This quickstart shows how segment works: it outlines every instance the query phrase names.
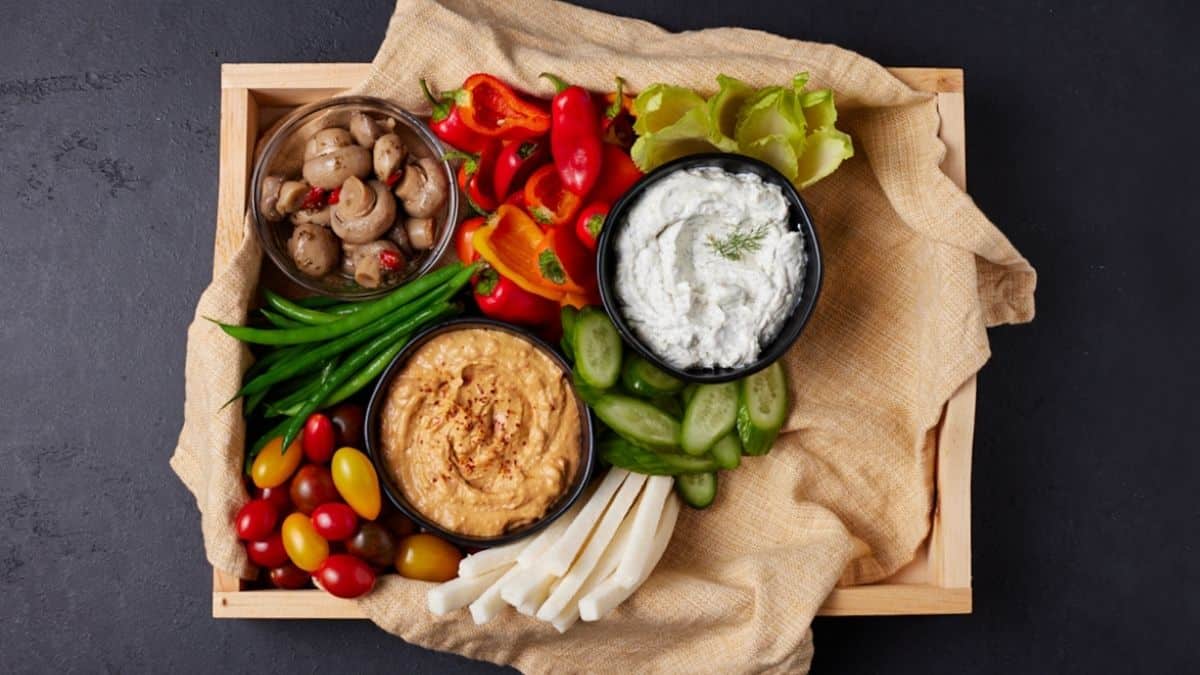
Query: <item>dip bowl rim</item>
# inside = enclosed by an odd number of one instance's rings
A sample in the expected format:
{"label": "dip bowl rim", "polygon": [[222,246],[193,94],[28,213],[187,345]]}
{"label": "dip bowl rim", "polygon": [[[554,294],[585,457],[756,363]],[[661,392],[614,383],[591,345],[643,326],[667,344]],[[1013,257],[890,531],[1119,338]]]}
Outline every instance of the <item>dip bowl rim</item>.
{"label": "dip bowl rim", "polygon": [[[569,364],[550,344],[522,327],[493,319],[477,317],[460,317],[438,323],[415,334],[382,373],[372,391],[364,415],[364,441],[366,452],[375,468],[383,492],[394,507],[421,527],[461,547],[491,547],[511,543],[537,533],[567,513],[584,494],[596,469],[596,455],[593,419],[589,408],[571,383]],[[416,351],[438,335],[469,329],[499,330],[525,341],[549,357],[564,374],[572,397],[580,411],[580,465],[575,479],[553,506],[539,519],[517,530],[490,537],[480,537],[454,532],[434,522],[409,503],[395,482],[384,458],[379,429],[380,419],[392,381]]]}
{"label": "dip bowl rim", "polygon": [[[677,158],[649,172],[613,204],[604,222],[597,244],[596,272],[602,305],[624,341],[640,356],[661,369],[689,383],[720,383],[733,381],[761,371],[783,357],[800,336],[812,315],[820,293],[824,273],[821,249],[812,218],[806,204],[796,188],[783,174],[765,162],[751,157],[731,153],[711,152]],[[679,368],[656,354],[637,334],[624,316],[616,288],[616,266],[618,256],[614,248],[619,232],[626,226],[628,213],[649,187],[676,172],[700,167],[715,167],[731,173],[752,173],[780,187],[789,206],[789,226],[801,233],[807,259],[801,292],[790,306],[787,317],[776,336],[762,348],[753,361],[744,366],[733,368]]]}

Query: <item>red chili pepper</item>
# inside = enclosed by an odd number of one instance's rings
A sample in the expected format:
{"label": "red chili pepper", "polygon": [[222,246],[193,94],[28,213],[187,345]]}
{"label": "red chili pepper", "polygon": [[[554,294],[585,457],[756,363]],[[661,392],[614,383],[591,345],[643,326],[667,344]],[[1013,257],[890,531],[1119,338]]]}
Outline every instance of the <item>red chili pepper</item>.
{"label": "red chili pepper", "polygon": [[499,152],[493,177],[494,195],[503,200],[512,194],[512,190],[521,186],[531,172],[546,161],[548,154],[547,144],[542,138],[522,141],[513,141],[504,145]]}
{"label": "red chili pepper", "polygon": [[512,193],[504,200],[503,204],[513,205],[523,210],[526,208],[526,202],[523,188]]}
{"label": "red chili pepper", "polygon": [[601,175],[590,198],[593,201],[599,201],[613,204],[631,188],[644,175],[636,165],[625,150],[616,145],[604,143],[604,162]]}
{"label": "red chili pepper", "polygon": [[560,308],[557,303],[524,290],[511,280],[498,274],[494,268],[487,266],[480,272],[474,286],[474,298],[482,313],[489,317],[513,323],[532,326],[543,325],[558,317]]}
{"label": "red chili pepper", "polygon": [[482,136],[507,140],[521,140],[541,136],[549,130],[551,125],[550,114],[540,103],[524,98],[503,81],[491,75],[479,73],[469,76],[464,82],[463,87],[454,94],[457,109],[465,126]]}
{"label": "red chili pepper", "polygon": [[624,92],[625,82],[623,78],[617,76],[615,91],[604,95],[601,99],[604,105],[604,113],[601,119],[601,134],[604,142],[617,145],[626,149],[631,147],[636,138],[633,128],[633,102],[635,97]]}
{"label": "red chili pepper", "polygon": [[599,178],[604,157],[598,113],[589,92],[578,85],[569,85],[555,75],[544,73],[540,76],[547,79],[555,85],[557,92],[552,102],[551,153],[563,184],[568,190],[581,197],[587,196]]}
{"label": "red chili pepper", "polygon": [[452,93],[443,93],[439,99],[431,92],[425,79],[421,79],[420,84],[425,96],[433,106],[429,126],[438,137],[455,148],[466,152],[477,153],[481,151],[487,140],[464,124],[459,108]]}
{"label": "red chili pepper", "polygon": [[524,190],[524,200],[529,213],[542,226],[559,226],[571,222],[581,204],[581,198],[564,187],[556,168],[552,165],[546,165],[533,172],[526,182]]}
{"label": "red chili pepper", "polygon": [[579,241],[592,251],[596,251],[596,243],[602,227],[610,209],[610,205],[603,202],[592,202],[582,210],[577,218],[575,233]]}
{"label": "red chili pepper", "polygon": [[317,209],[322,208],[326,205],[329,193],[327,190],[317,187],[312,187],[306,196],[301,206],[302,209]]}
{"label": "red chili pepper", "polygon": [[493,193],[493,175],[499,150],[499,144],[491,139],[477,156],[458,152],[450,152],[445,155],[446,159],[462,159],[457,174],[457,182],[459,187],[467,197],[468,202],[475,211],[483,215],[494,211],[499,204],[499,200]]}
{"label": "red chili pepper", "polygon": [[340,195],[341,187],[332,190],[329,194],[326,204],[331,206],[335,205],[340,201]]}
{"label": "red chili pepper", "polygon": [[475,232],[487,222],[482,215],[464,220],[458,226],[455,239],[455,250],[460,261],[464,263],[472,263],[480,257],[475,249],[472,240]]}

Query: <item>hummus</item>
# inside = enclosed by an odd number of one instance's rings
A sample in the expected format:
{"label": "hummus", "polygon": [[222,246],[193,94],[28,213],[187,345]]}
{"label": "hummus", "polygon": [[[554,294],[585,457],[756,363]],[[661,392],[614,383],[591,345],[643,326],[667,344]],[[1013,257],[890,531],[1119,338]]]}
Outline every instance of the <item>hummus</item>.
{"label": "hummus", "polygon": [[637,335],[655,354],[678,368],[705,367],[739,367],[751,363],[780,330],[802,288],[806,261],[802,236],[789,223],[788,205],[780,188],[752,173],[734,174],[711,166],[674,172],[646,189],[630,211],[616,242],[616,291],[623,314]]}
{"label": "hummus", "polygon": [[432,522],[454,533],[482,537],[499,535],[540,519],[570,487],[581,467],[581,412],[562,369],[534,344],[501,330],[465,328],[438,334],[414,352],[390,386],[381,417],[380,427],[383,458],[396,486],[412,506]]}

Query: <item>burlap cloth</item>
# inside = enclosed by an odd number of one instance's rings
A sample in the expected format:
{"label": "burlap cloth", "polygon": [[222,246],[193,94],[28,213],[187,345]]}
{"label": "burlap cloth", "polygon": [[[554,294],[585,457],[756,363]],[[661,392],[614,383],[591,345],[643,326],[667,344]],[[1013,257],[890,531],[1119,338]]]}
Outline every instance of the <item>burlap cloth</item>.
{"label": "burlap cloth", "polygon": [[[858,155],[804,194],[816,223],[826,262],[825,284],[810,325],[787,357],[794,404],[786,429],[769,456],[748,458],[738,470],[721,474],[720,500],[707,512],[684,510],[666,556],[647,584],[613,615],[598,623],[581,623],[564,635],[513,612],[478,628],[463,611],[439,619],[425,611],[426,584],[388,575],[360,605],[378,625],[412,643],[539,672],[710,672],[807,670],[813,652],[810,622],[832,587],[881,580],[908,562],[929,531],[933,492],[933,431],[948,397],[990,356],[985,326],[1029,321],[1034,313],[1035,270],[938,167],[944,153],[934,97],[910,90],[875,62],[839,48],[728,27],[673,35],[653,25],[544,0],[485,3],[468,0],[400,0],[362,92],[390,98],[413,110],[427,110],[416,81],[425,76],[442,89],[453,87],[471,72],[487,71],[542,95],[550,93],[537,74],[549,70],[595,90],[607,90],[618,73],[637,90],[659,80],[710,91],[719,72],[761,85],[787,82],[797,71],[809,71],[813,86],[836,89],[843,128],[853,135]],[[257,282],[261,254],[249,230],[241,247],[202,295],[188,335],[185,422],[171,465],[197,499],[209,562],[244,577],[253,571],[232,530],[231,518],[246,498],[240,475],[245,432],[238,405],[221,410],[249,363],[249,353],[200,316],[241,322]]]}

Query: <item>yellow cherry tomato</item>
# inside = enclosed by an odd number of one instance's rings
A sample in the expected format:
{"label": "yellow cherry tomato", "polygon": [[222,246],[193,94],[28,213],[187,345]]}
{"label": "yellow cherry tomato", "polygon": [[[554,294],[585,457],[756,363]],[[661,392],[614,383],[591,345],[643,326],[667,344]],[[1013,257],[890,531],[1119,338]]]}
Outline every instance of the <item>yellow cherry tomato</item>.
{"label": "yellow cherry tomato", "polygon": [[253,462],[251,470],[251,476],[256,488],[272,488],[284,484],[296,470],[303,458],[303,450],[298,439],[288,446],[287,452],[282,452],[282,437],[276,437],[268,442],[262,449]]}
{"label": "yellow cherry tomato", "polygon": [[297,512],[291,514],[284,520],[281,530],[281,537],[288,556],[295,565],[301,569],[311,573],[316,571],[329,555],[329,546],[327,541],[318,534],[312,523],[310,518],[302,513]]}
{"label": "yellow cherry tomato", "polygon": [[421,533],[408,536],[401,540],[398,546],[395,566],[399,574],[407,578],[427,581],[440,582],[448,581],[456,577],[459,564],[463,556],[457,547],[434,534]]}
{"label": "yellow cherry tomato", "polygon": [[348,505],[361,517],[368,520],[374,520],[379,515],[381,508],[381,494],[377,474],[371,461],[365,454],[353,448],[343,447],[336,451],[332,459],[331,468],[334,484],[338,492]]}

